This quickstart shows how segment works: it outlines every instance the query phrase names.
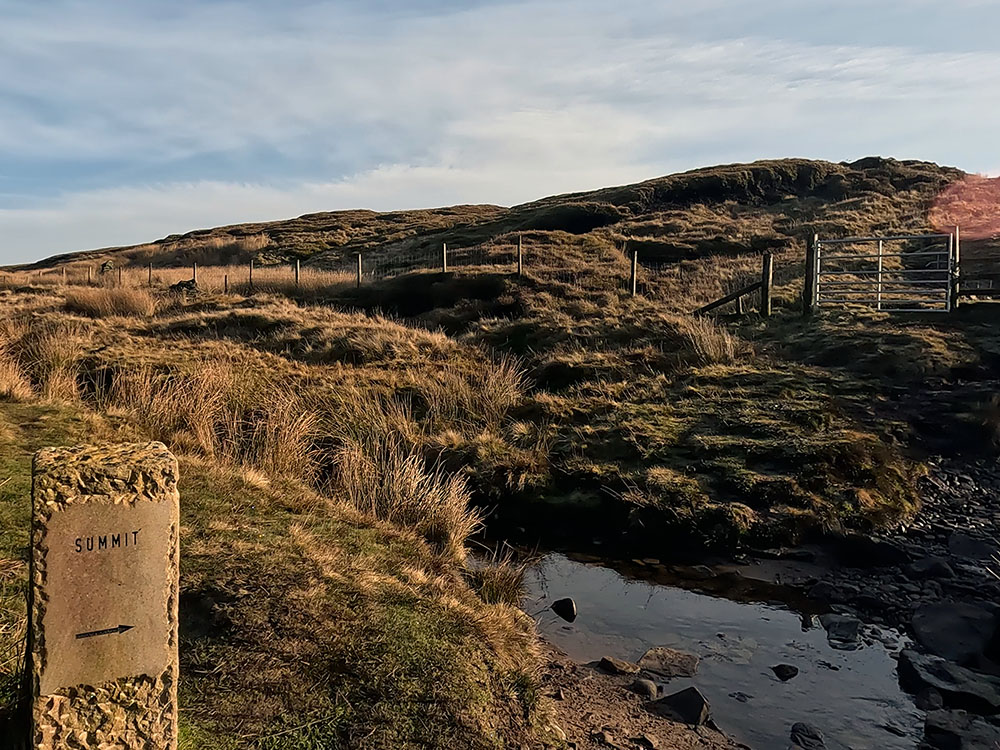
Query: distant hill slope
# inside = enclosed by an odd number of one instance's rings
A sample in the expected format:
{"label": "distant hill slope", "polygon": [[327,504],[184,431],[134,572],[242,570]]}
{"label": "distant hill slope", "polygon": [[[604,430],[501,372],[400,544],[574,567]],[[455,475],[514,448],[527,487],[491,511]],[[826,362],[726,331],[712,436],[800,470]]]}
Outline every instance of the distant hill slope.
{"label": "distant hill slope", "polygon": [[546,245],[547,234],[591,235],[620,244],[625,238],[650,261],[673,261],[713,255],[737,255],[800,244],[815,232],[834,234],[927,229],[930,204],[947,186],[965,176],[962,171],[925,162],[870,158],[848,163],[785,159],[705,168],[625,186],[551,197],[510,208],[488,205],[464,205],[447,208],[380,213],[357,210],[309,214],[293,219],[235,225],[172,235],[148,244],[58,255],[17,269],[47,269],[66,263],[92,263],[112,259],[118,264],[186,265],[243,263],[254,257],[260,264],[281,263],[297,259],[320,268],[341,268],[359,251],[376,257],[431,252],[445,241],[452,247],[472,247],[511,240],[512,233],[532,232],[535,246]]}

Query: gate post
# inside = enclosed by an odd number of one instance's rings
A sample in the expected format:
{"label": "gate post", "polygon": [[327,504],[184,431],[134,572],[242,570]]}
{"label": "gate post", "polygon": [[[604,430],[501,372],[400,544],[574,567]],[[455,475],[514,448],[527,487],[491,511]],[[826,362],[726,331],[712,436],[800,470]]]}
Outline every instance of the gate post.
{"label": "gate post", "polygon": [[883,264],[883,256],[884,242],[880,239],[878,243],[877,274],[877,290],[876,309],[881,311],[882,307],[882,286]]}
{"label": "gate post", "polygon": [[805,266],[805,277],[803,291],[803,313],[808,314],[812,313],[815,307],[816,301],[816,286],[817,260],[819,245],[819,238],[818,234],[814,234],[812,241],[807,248]]}
{"label": "gate post", "polygon": [[951,285],[951,301],[950,310],[954,310],[959,306],[960,284],[960,227],[956,226],[952,240],[953,244],[952,251],[950,255],[951,277],[950,281]]}

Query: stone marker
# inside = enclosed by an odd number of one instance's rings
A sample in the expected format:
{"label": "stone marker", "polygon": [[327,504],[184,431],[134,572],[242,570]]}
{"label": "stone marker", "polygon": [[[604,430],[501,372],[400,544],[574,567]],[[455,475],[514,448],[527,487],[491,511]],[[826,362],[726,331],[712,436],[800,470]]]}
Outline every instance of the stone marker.
{"label": "stone marker", "polygon": [[177,747],[179,508],[176,461],[162,443],[44,449],[35,454],[33,473],[30,640],[32,747],[36,750],[138,748],[173,750]]}

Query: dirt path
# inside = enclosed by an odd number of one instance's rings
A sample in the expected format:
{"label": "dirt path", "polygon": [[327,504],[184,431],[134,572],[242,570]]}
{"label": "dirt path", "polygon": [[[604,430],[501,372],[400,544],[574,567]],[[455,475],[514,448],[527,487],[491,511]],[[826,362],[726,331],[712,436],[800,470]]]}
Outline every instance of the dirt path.
{"label": "dirt path", "polygon": [[592,664],[577,664],[551,645],[547,645],[542,680],[543,694],[552,699],[556,714],[555,721],[565,735],[567,748],[578,750],[731,750],[745,746],[736,744],[719,732],[706,726],[692,727],[657,716],[646,708],[648,700],[630,689],[634,676],[609,675]]}

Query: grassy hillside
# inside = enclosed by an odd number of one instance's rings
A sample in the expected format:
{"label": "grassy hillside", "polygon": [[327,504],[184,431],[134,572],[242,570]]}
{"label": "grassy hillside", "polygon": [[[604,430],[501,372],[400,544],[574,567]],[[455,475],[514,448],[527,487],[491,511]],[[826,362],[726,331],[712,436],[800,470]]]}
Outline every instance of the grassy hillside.
{"label": "grassy hillside", "polygon": [[[802,317],[797,309],[808,237],[931,230],[937,198],[963,174],[927,163],[869,159],[849,165],[790,160],[721,167],[513,207],[474,206],[385,214],[342,212],[176,235],[152,244],[53,258],[0,276],[0,397],[11,464],[0,473],[0,512],[11,514],[1,555],[6,607],[15,612],[24,574],[22,559],[28,450],[93,434],[160,439],[181,455],[188,507],[183,539],[188,622],[184,692],[189,738],[227,732],[247,743],[301,735],[301,747],[321,747],[332,736],[372,747],[513,747],[547,719],[533,681],[531,628],[516,611],[516,574],[470,563],[466,547],[484,521],[494,534],[516,533],[529,542],[622,543],[655,556],[789,544],[812,534],[876,530],[908,521],[916,511],[920,459],[946,427],[948,450],[990,450],[997,433],[991,399],[1000,348],[991,310],[968,308],[946,319],[869,313]],[[144,267],[305,261],[305,268],[345,270],[357,252],[397,274],[355,287],[350,276],[319,276],[311,284],[235,285],[224,295],[217,280],[236,266],[206,271],[201,294],[182,296],[146,288]],[[764,250],[775,255],[775,315],[694,319],[689,311],[755,278]],[[61,285],[61,273],[109,260],[134,272],[95,278],[92,288]],[[434,267],[441,243],[476,252],[480,265],[442,273]],[[623,293],[629,267],[625,243],[643,260],[638,297]],[[525,248],[525,276],[513,275],[509,260],[519,235]],[[15,643],[17,617],[7,616],[0,633]]]}

